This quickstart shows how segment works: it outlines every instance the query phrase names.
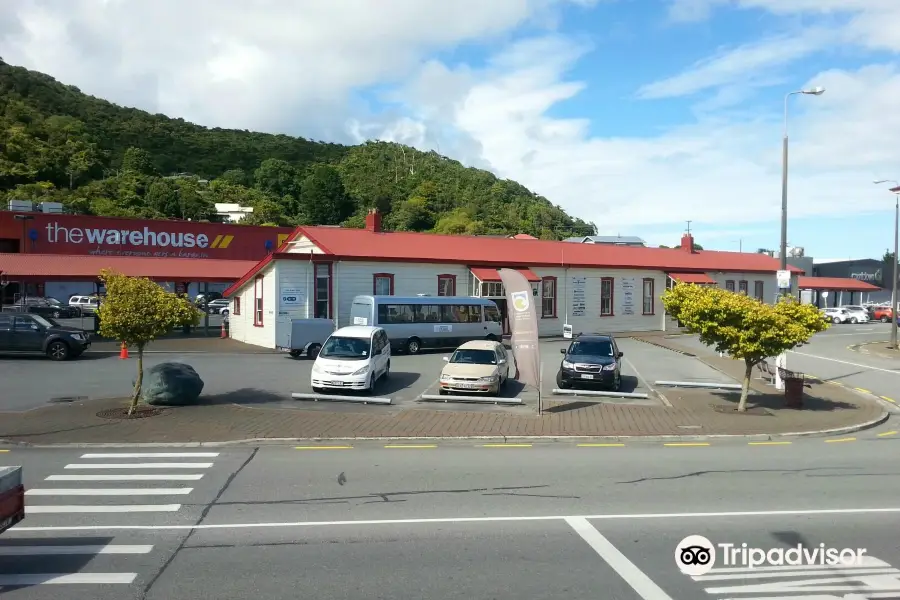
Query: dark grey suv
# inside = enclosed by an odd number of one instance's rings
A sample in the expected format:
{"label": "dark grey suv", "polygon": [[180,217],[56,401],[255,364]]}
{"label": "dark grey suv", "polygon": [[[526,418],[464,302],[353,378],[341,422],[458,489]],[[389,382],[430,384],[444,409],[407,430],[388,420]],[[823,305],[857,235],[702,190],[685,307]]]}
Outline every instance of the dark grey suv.
{"label": "dark grey suv", "polygon": [[90,345],[90,334],[80,329],[62,326],[37,314],[0,313],[0,353],[38,353],[45,354],[53,360],[61,361],[80,356]]}
{"label": "dark grey suv", "polygon": [[560,351],[564,355],[557,376],[557,385],[563,389],[581,386],[595,387],[599,385],[619,392],[621,385],[621,359],[624,355],[619,349],[613,336],[601,334],[581,334],[566,348]]}

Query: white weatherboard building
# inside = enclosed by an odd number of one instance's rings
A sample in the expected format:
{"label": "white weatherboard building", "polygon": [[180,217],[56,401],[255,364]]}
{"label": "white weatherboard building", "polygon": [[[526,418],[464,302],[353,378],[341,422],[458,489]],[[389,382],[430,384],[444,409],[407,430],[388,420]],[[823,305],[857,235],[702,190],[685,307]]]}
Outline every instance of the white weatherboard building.
{"label": "white weatherboard building", "polygon": [[[767,302],[775,299],[778,261],[767,255],[693,250],[693,239],[686,234],[680,249],[663,249],[522,239],[453,236],[381,231],[379,214],[369,214],[366,228],[300,227],[287,241],[225,292],[233,300],[229,335],[239,341],[271,348],[286,345],[292,319],[322,317],[335,319],[339,327],[349,325],[352,299],[359,295],[432,296],[477,296],[494,300],[505,317],[506,311],[505,291],[496,270],[506,267],[520,270],[533,285],[541,336],[560,336],[566,323],[576,332],[661,331],[676,327],[664,313],[660,298],[666,287],[679,282],[713,285],[745,292]],[[795,290],[798,272],[792,278]]]}

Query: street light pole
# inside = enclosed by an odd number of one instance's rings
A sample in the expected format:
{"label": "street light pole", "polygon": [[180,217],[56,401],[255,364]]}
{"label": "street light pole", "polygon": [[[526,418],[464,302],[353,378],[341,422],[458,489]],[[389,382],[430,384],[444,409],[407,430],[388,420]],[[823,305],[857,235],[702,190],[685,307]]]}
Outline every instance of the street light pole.
{"label": "street light pole", "polygon": [[[794,91],[785,95],[784,102],[783,135],[782,158],[782,183],[781,216],[780,261],[780,270],[785,271],[788,269],[787,264],[787,215],[788,193],[788,169],[789,165],[788,152],[789,141],[788,132],[788,110],[790,97],[798,94],[813,95],[820,96],[826,91],[821,87],[816,87],[811,89]],[[786,294],[786,288],[780,288],[781,295]]]}
{"label": "street light pole", "polygon": [[898,238],[900,238],[900,182],[893,180],[879,180],[874,182],[875,184],[892,183],[896,186],[889,190],[895,194],[894,252],[893,253],[893,274],[891,301],[891,328],[890,347],[896,351],[898,348],[898,312],[897,308],[898,296]]}

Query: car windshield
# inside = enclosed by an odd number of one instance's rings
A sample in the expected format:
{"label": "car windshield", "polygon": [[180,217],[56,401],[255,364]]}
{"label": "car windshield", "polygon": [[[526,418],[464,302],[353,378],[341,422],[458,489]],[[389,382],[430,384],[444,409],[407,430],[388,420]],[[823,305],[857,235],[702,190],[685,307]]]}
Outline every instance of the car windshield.
{"label": "car windshield", "polygon": [[568,354],[578,356],[613,356],[613,349],[610,341],[604,340],[602,341],[577,341],[573,343],[569,349]]}
{"label": "car windshield", "polygon": [[456,364],[470,364],[493,365],[497,365],[497,357],[495,352],[491,350],[473,349],[461,349],[455,351],[449,362]]}
{"label": "car windshield", "polygon": [[358,360],[367,358],[369,356],[370,344],[370,340],[365,338],[357,338],[332,336],[326,342],[320,351],[319,356],[327,358],[338,359],[351,359]]}
{"label": "car windshield", "polygon": [[36,314],[31,314],[32,318],[40,325],[46,328],[57,326],[55,322],[50,319],[48,319]]}
{"label": "car windshield", "polygon": [[62,304],[58,299],[54,298],[47,298],[46,300],[48,304],[50,304],[56,306],[61,306]]}

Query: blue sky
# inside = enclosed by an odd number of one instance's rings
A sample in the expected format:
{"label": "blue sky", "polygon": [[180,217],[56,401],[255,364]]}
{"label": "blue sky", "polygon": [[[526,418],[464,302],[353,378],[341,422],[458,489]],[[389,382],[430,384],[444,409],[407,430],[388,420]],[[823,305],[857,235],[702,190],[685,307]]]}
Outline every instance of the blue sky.
{"label": "blue sky", "polygon": [[790,98],[789,242],[820,258],[881,256],[892,243],[893,195],[874,179],[900,179],[899,31],[884,24],[900,22],[899,0],[455,0],[269,0],[263,10],[235,0],[180,2],[173,0],[47,0],[0,5],[0,55],[9,62],[44,71],[89,93],[120,103],[216,126],[266,131],[351,143],[377,137],[429,149],[521,182],[578,217],[596,222],[602,234],[639,235],[654,244],[675,244],[689,221],[699,242],[709,248],[776,248],[779,242],[782,114],[784,94],[819,84],[826,94]]}

